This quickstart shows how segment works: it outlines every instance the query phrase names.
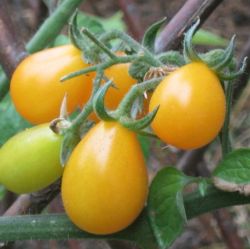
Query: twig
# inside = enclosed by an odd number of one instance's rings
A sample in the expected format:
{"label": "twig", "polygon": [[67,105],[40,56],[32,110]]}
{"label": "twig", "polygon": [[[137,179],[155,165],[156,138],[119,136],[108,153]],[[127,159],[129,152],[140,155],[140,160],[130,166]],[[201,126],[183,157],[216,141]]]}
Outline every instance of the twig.
{"label": "twig", "polygon": [[229,212],[225,209],[220,209],[222,210],[217,210],[213,212],[213,216],[214,216],[220,229],[221,234],[226,244],[228,249],[244,249],[245,247],[243,242],[241,238],[238,236],[236,227],[235,226],[232,220],[232,218]]}
{"label": "twig", "polygon": [[172,49],[176,49],[180,46],[183,39],[184,32],[188,29],[197,18],[200,17],[200,26],[204,22],[215,9],[223,0],[188,0],[178,12],[171,20],[163,30],[159,36],[156,41],[156,51],[161,52]]}
{"label": "twig", "polygon": [[177,166],[176,167],[181,170],[185,173],[191,175],[195,173],[197,166],[198,163],[202,161],[203,157],[204,154],[207,148],[207,146],[198,149],[186,152],[183,155],[178,162]]}
{"label": "twig", "polygon": [[[242,92],[242,91],[246,86],[250,77],[250,36],[245,46],[244,47],[240,56],[240,60],[238,61],[243,61],[245,57],[248,57],[246,67],[244,74],[243,74],[239,77],[238,77],[236,85],[234,89],[233,96],[233,101],[235,102],[240,96]],[[240,65],[239,63],[238,68],[240,68],[241,64]]]}
{"label": "twig", "polygon": [[11,18],[11,14],[9,10],[9,1],[5,0],[1,0],[0,17],[0,62],[4,70],[9,78],[12,74],[15,68],[20,61],[25,55],[25,49],[21,39],[20,40],[20,35],[18,38],[18,32]]}
{"label": "twig", "polygon": [[67,21],[74,11],[77,6],[82,2],[85,0],[69,0],[67,1],[63,1],[61,4],[47,20],[43,23],[39,29],[39,32],[36,33],[26,47],[27,50],[32,53],[40,50],[47,46],[59,33]]}
{"label": "twig", "polygon": [[20,195],[17,199],[11,206],[4,214],[4,216],[13,216],[27,213],[32,214],[40,213],[60,191],[60,180],[57,181],[45,189],[41,191],[34,193],[30,194],[26,194]]}
{"label": "twig", "polygon": [[129,31],[131,35],[134,39],[139,40],[143,37],[143,30],[144,32],[142,25],[141,26],[140,15],[137,13],[141,13],[140,12],[134,0],[118,0],[118,5],[119,5],[121,10],[123,11],[124,15],[125,22],[127,23]]}

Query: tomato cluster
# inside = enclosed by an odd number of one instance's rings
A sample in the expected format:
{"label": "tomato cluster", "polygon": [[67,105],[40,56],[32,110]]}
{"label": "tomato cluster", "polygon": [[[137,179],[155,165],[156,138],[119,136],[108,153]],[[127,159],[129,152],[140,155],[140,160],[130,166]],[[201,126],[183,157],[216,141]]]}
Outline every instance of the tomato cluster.
{"label": "tomato cluster", "polygon": [[[90,98],[95,72],[75,77],[64,82],[59,82],[62,77],[72,72],[85,68],[89,66],[84,60],[80,51],[72,45],[66,45],[60,47],[48,49],[29,56],[20,63],[13,75],[10,88],[11,97],[18,112],[25,118],[33,124],[41,124],[24,131],[11,138],[0,150],[0,183],[10,190],[17,193],[25,193],[39,190],[47,186],[62,175],[62,198],[66,213],[77,226],[86,231],[96,234],[110,234],[124,229],[134,221],[145,205],[148,189],[148,182],[147,171],[142,152],[135,133],[122,126],[118,121],[99,121],[94,113],[90,117],[98,123],[86,133],[81,141],[74,149],[65,167],[64,173],[59,159],[63,136],[52,133],[47,123],[58,117],[63,99],[67,95],[67,111],[71,114],[77,107],[82,108]],[[150,112],[159,107],[151,126],[156,135],[166,143],[182,149],[193,149],[206,145],[216,137],[223,124],[226,110],[225,95],[219,79],[213,71],[202,62],[192,62],[170,73],[162,80],[152,94],[151,100],[146,103],[144,109]],[[105,76],[113,81],[117,88],[110,88],[105,97],[105,106],[110,109],[115,109],[126,94],[137,81],[128,74],[130,63],[118,63],[104,70]]]}

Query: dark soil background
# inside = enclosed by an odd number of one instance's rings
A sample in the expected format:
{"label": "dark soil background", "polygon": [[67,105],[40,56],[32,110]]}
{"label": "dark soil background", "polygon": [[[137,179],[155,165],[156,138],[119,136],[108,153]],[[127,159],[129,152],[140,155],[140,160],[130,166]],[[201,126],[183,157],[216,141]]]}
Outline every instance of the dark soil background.
{"label": "dark soil background", "polygon": [[[250,222],[249,215],[250,209],[248,205],[240,207],[235,207],[222,211],[206,214],[193,220],[189,221],[184,233],[171,248],[178,249],[224,249],[222,248],[237,249],[250,248]],[[250,37],[250,0],[225,0],[214,12],[204,24],[202,27],[225,38],[230,39],[234,33],[237,35],[236,40],[236,54],[239,56],[244,45]],[[186,1],[182,0],[138,0],[130,1],[130,7],[134,9],[134,26],[138,27],[140,36],[149,25],[165,16],[170,20]],[[10,10],[13,14],[13,18],[18,26],[20,34],[24,42],[29,39],[42,21],[48,14],[48,10],[42,2],[33,0],[21,1],[11,1]],[[234,128],[234,141],[237,147],[250,145],[250,120],[249,116],[250,96],[250,89],[247,87],[235,108],[232,123],[232,128]],[[19,242],[12,248],[30,248],[43,249],[47,248],[56,249],[62,248],[77,249],[111,249],[110,245],[105,242],[73,241],[66,242],[51,241],[41,242],[34,241],[24,242]],[[90,0],[81,5],[81,9],[86,12],[99,16],[107,17],[121,10],[120,0]],[[150,159],[152,175],[160,166],[158,165],[174,164],[178,159],[180,152],[169,150],[166,154],[161,145],[152,143],[152,155]],[[206,161],[209,167],[213,166],[220,156],[220,152],[216,146],[213,150],[206,154]],[[49,206],[46,212],[63,212],[59,196]],[[113,249],[123,249],[128,248],[113,244]],[[128,29],[132,37],[136,35],[128,24]],[[57,1],[50,1],[53,7]]]}

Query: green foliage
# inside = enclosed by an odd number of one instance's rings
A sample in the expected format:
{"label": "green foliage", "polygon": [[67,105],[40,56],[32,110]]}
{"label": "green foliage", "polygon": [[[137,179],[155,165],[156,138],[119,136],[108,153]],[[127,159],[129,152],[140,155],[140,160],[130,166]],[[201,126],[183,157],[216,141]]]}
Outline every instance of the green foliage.
{"label": "green foliage", "polygon": [[158,244],[161,249],[168,248],[177,237],[182,233],[183,227],[186,222],[186,214],[183,200],[182,191],[185,186],[193,180],[193,178],[186,176],[181,172],[176,169],[171,167],[168,167],[161,170],[156,176],[153,181],[151,185],[149,196],[148,207],[149,217],[153,231],[156,237]]}
{"label": "green foliage", "polygon": [[64,45],[68,44],[70,43],[70,39],[65,35],[61,34],[57,36],[53,43],[53,47]]}
{"label": "green foliage", "polygon": [[79,12],[78,15],[78,20],[77,20],[79,28],[80,27],[84,27],[88,29],[92,32],[98,34],[102,33],[103,31],[107,31],[116,29],[118,30],[125,31],[126,29],[126,27],[122,19],[123,16],[121,12],[116,12],[115,14],[108,18],[104,18],[98,17],[84,13],[85,12]]}
{"label": "green foliage", "polygon": [[196,45],[202,45],[219,46],[224,47],[228,44],[228,40],[223,38],[220,36],[208,31],[203,29],[199,29],[194,36],[192,40],[193,44]]}
{"label": "green foliage", "polygon": [[4,99],[0,102],[0,132],[1,130],[0,137],[0,145],[3,145],[4,142],[8,140],[8,138],[9,138],[19,131],[23,130],[25,128],[30,126],[30,124],[26,121],[17,113],[9,95],[6,95]]}
{"label": "green foliage", "polygon": [[163,19],[153,24],[147,29],[145,33],[142,41],[142,45],[149,50],[153,52],[154,51],[154,47],[157,34],[159,30],[162,25],[166,20],[166,18],[163,18]]}
{"label": "green foliage", "polygon": [[228,154],[219,164],[213,173],[213,176],[218,178],[224,181],[229,183],[242,184],[249,184],[250,182],[250,149],[238,149]]}

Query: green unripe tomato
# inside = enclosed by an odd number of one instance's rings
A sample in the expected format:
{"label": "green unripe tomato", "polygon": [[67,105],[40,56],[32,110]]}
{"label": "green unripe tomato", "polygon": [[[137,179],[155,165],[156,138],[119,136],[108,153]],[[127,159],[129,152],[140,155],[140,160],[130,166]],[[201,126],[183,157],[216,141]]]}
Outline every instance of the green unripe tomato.
{"label": "green unripe tomato", "polygon": [[60,156],[60,149],[62,141],[62,137],[53,133],[50,129],[48,124],[45,124],[37,126],[25,130],[17,134],[11,138],[4,144],[0,150],[0,183],[4,185],[9,190],[19,194],[33,192],[44,188],[59,178],[62,174],[63,169],[60,163],[59,154]]}

